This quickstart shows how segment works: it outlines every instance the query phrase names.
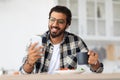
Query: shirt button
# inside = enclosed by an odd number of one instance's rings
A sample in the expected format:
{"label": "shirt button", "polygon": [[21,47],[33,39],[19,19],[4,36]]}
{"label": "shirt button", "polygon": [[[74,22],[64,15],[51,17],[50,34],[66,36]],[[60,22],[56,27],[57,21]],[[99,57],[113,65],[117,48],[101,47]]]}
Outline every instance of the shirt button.
{"label": "shirt button", "polygon": [[53,50],[53,47],[50,49]]}

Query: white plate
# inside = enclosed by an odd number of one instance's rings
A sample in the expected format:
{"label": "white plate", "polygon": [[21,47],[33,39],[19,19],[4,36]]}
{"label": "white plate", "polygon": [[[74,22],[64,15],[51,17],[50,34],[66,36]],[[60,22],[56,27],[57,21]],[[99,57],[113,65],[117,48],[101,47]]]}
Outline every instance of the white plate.
{"label": "white plate", "polygon": [[79,74],[84,72],[86,70],[82,69],[84,70],[61,70],[55,71],[55,74]]}

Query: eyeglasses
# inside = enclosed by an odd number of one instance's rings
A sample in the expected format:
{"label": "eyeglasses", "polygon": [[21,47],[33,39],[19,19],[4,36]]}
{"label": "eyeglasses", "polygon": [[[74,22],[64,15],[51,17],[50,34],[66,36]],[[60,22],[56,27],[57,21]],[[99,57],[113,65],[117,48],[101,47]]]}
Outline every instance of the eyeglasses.
{"label": "eyeglasses", "polygon": [[66,22],[62,19],[58,19],[51,17],[49,19],[50,23],[54,23],[56,20],[58,24],[64,24]]}

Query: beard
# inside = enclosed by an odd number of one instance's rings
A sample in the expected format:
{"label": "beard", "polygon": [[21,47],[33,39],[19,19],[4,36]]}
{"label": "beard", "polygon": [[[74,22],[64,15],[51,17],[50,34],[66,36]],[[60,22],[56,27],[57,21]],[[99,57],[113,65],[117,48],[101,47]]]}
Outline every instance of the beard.
{"label": "beard", "polygon": [[49,26],[50,35],[53,39],[54,38],[61,36],[65,31],[66,27],[63,29],[58,28],[60,27],[51,26],[50,28]]}

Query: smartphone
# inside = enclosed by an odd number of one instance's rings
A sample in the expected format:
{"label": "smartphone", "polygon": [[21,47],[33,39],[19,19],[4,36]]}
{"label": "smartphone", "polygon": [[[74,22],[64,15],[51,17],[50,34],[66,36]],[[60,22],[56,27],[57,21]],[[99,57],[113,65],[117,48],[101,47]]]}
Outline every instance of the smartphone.
{"label": "smartphone", "polygon": [[[38,44],[36,46],[37,49],[38,47],[43,46],[42,44],[42,40],[41,36],[33,36],[32,35],[31,40],[32,45],[33,43],[37,43],[38,41]],[[43,52],[45,50],[43,49],[45,48],[39,50]]]}
{"label": "smartphone", "polygon": [[39,43],[35,46],[37,47],[42,46],[42,38],[39,36],[33,36],[32,35],[31,40],[32,45],[33,43],[37,43],[37,42]]}

